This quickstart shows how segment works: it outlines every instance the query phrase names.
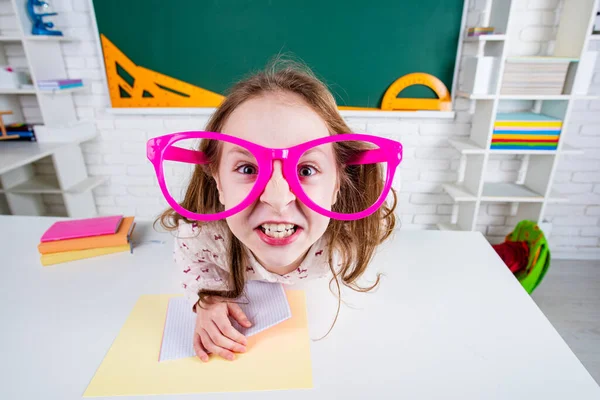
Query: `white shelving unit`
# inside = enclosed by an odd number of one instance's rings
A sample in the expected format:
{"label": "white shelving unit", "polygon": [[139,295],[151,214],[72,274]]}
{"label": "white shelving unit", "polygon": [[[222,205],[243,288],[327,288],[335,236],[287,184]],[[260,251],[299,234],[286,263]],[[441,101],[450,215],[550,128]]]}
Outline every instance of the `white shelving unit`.
{"label": "white shelving unit", "polygon": [[[482,203],[510,203],[511,217],[507,222],[513,225],[524,218],[543,223],[546,205],[568,201],[565,197],[552,191],[552,182],[560,155],[579,154],[583,152],[565,143],[568,138],[568,124],[574,100],[596,99],[600,97],[587,94],[572,94],[568,84],[564,86],[563,93],[550,95],[540,94],[522,95],[500,94],[505,63],[510,58],[524,54],[517,54],[512,44],[518,41],[520,32],[511,19],[513,13],[512,4],[516,1],[504,0],[487,0],[482,26],[494,26],[496,34],[474,38],[464,37],[463,52],[478,58],[493,57],[499,62],[494,64],[488,90],[483,93],[470,93],[460,89],[456,95],[470,100],[470,110],[473,115],[471,132],[469,138],[448,140],[450,144],[461,154],[457,183],[443,185],[443,189],[453,198],[454,202],[451,222],[437,225],[442,230],[475,230]],[[548,115],[563,120],[557,150],[509,150],[491,149],[492,136],[497,113],[507,111],[531,111]],[[595,15],[598,9],[598,0],[565,0],[560,11],[560,20],[553,50],[550,54],[533,54],[526,57],[558,57],[572,59],[570,72],[577,77],[579,62],[590,40],[598,40],[598,35],[591,35]],[[521,165],[517,180],[513,182],[503,182],[487,181],[486,170],[491,155],[504,155],[511,158],[520,157]],[[466,88],[475,86],[467,83]]]}
{"label": "white shelving unit", "polygon": [[[34,84],[34,88],[0,88],[0,110],[11,110],[13,115],[4,115],[5,123],[24,122],[33,123],[38,143],[0,140],[0,213],[24,215],[51,215],[44,203],[43,194],[61,195],[68,217],[85,217],[97,215],[96,206],[91,190],[104,182],[103,178],[88,176],[80,144],[96,135],[95,122],[78,120],[72,93],[87,89],[81,88],[58,91],[43,91]],[[14,23],[8,23],[11,17],[5,15],[6,27],[0,26],[0,65],[10,65],[4,46],[21,46],[27,62],[27,68],[33,82],[46,79],[63,79],[68,77],[61,48],[61,42],[78,40],[76,38],[60,36],[31,36],[31,23],[26,11],[26,0],[3,0],[5,11],[9,3],[13,10]],[[40,109],[41,119],[27,121],[21,105],[21,96],[34,97]],[[41,175],[35,163],[50,160],[49,169],[54,173]]]}

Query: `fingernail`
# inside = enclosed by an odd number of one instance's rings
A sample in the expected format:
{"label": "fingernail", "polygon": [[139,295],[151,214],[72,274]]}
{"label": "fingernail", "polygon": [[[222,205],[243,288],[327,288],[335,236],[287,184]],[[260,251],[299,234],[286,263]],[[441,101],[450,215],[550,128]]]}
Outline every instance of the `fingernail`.
{"label": "fingernail", "polygon": [[233,361],[235,359],[234,355],[228,355],[228,359],[231,361]]}
{"label": "fingernail", "polygon": [[206,356],[204,356],[201,358],[203,362],[208,362],[208,357]]}
{"label": "fingernail", "polygon": [[246,351],[246,347],[244,346],[238,346],[238,350],[236,351],[241,352],[242,352],[242,353]]}

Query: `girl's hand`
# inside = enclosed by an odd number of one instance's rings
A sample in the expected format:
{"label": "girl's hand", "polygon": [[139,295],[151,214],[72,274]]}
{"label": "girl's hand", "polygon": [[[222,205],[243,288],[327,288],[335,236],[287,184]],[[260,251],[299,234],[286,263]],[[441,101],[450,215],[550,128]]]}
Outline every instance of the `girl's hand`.
{"label": "girl's hand", "polygon": [[233,327],[229,319],[229,316],[233,317],[239,324],[245,327],[249,327],[252,325],[238,304],[215,300],[208,303],[203,304],[202,307],[196,304],[195,309],[197,315],[195,329],[193,346],[196,354],[203,362],[207,362],[209,358],[207,353],[217,354],[223,358],[231,361],[235,359],[234,352],[241,353],[245,352],[247,341],[245,337]]}

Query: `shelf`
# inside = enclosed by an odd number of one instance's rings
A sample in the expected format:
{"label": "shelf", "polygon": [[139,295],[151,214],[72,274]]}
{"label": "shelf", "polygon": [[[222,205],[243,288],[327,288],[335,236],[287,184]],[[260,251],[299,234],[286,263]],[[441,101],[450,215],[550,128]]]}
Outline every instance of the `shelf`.
{"label": "shelf", "polygon": [[11,88],[10,88],[0,88],[0,94],[6,94],[27,95],[35,95],[37,90],[33,89]]}
{"label": "shelf", "polygon": [[564,57],[542,56],[517,56],[513,57],[507,57],[506,62],[521,63],[540,62],[553,63],[576,62],[580,61],[578,58],[570,57]]}
{"label": "shelf", "polygon": [[13,36],[0,36],[0,42],[20,42],[23,40],[19,37]]}
{"label": "shelf", "polygon": [[461,185],[455,184],[443,184],[442,187],[455,202],[473,202],[477,200],[477,197]]}
{"label": "shelf", "polygon": [[8,193],[35,194],[58,194],[62,193],[62,192],[55,177],[54,176],[48,177],[44,177],[36,176],[29,180],[17,185],[10,188],[4,188],[1,192]]}
{"label": "shelf", "polygon": [[78,41],[79,39],[73,37],[65,36],[59,36],[39,35],[27,35],[23,38],[28,41],[50,42],[72,41]]}
{"label": "shelf", "polygon": [[[513,183],[495,182],[484,182],[481,200],[482,202],[515,203],[540,203],[544,201],[544,196],[526,187],[526,186]],[[443,189],[452,197],[455,202],[473,202],[477,200],[477,197],[462,186],[457,184],[443,184]],[[549,197],[548,202],[557,203],[567,202],[568,199],[557,194],[553,194]]]}
{"label": "shelf", "polygon": [[[556,150],[507,150],[491,149],[489,150],[490,154],[521,155],[551,155],[560,153],[566,155],[579,155],[584,153],[584,151],[567,144],[564,144],[560,152]],[[486,150],[469,139],[449,139],[448,141],[450,145],[462,154],[468,155],[477,154],[484,154]]]}
{"label": "shelf", "polygon": [[544,196],[522,185],[511,183],[506,183],[486,182],[483,186],[481,201],[490,202],[543,202]]}
{"label": "shelf", "polygon": [[86,89],[85,84],[84,86],[72,88],[53,90],[47,90],[39,89],[39,93],[45,95],[58,95],[67,94],[75,92],[80,92],[85,90]]}
{"label": "shelf", "polygon": [[474,93],[458,92],[458,96],[462,98],[473,100],[493,100],[497,98],[500,100],[568,100],[572,97],[576,99],[585,99],[589,98],[592,99],[599,96],[583,95],[574,95],[572,96],[568,94],[551,95],[537,94],[539,95],[531,94],[502,94],[498,95],[490,94],[482,94]]}
{"label": "shelf", "polygon": [[485,149],[481,147],[471,140],[469,139],[449,139],[448,141],[450,145],[460,152],[462,154],[485,154]]}
{"label": "shelf", "polygon": [[105,182],[106,178],[102,177],[90,177],[66,190],[61,189],[57,181],[55,176],[44,177],[42,176],[36,176],[31,179],[10,188],[0,188],[0,193],[38,194],[61,194],[66,193],[73,194],[77,194],[92,190]]}
{"label": "shelf", "polygon": [[465,41],[468,42],[475,42],[494,41],[503,41],[507,38],[505,34],[492,34],[490,35],[469,36],[465,36]]}

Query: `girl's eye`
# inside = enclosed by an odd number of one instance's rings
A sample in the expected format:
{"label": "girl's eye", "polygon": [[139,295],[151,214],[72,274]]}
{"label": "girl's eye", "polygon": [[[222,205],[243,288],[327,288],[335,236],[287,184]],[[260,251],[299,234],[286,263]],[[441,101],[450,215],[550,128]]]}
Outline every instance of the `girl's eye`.
{"label": "girl's eye", "polygon": [[316,168],[313,167],[308,165],[305,165],[298,168],[298,175],[301,177],[309,177],[315,175],[317,172]]}
{"label": "girl's eye", "polygon": [[245,175],[250,175],[255,174],[257,173],[257,169],[255,166],[247,164],[240,166],[235,170],[238,172]]}

